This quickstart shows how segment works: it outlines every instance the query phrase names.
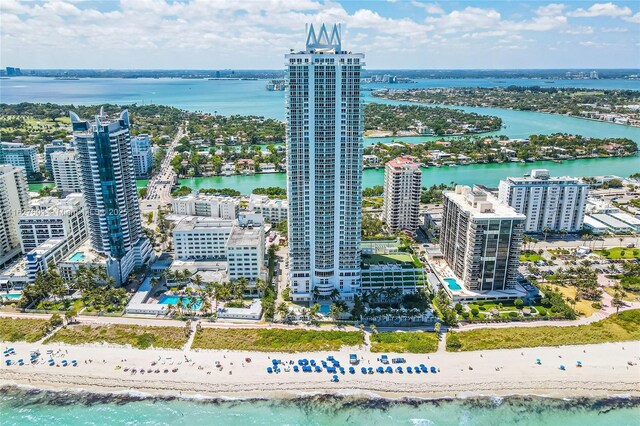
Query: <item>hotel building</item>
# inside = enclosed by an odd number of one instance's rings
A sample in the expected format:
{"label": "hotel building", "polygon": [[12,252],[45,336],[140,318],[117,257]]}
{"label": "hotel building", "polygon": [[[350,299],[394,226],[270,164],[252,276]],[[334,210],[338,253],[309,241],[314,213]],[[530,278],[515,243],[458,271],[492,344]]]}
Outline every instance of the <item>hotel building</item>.
{"label": "hotel building", "polygon": [[557,231],[578,232],[583,228],[584,218],[589,188],[588,184],[580,183],[578,179],[567,177],[550,177],[548,169],[533,169],[530,177],[517,178],[510,177],[500,181],[498,199],[511,206],[519,213],[526,215],[524,232],[541,233],[546,229],[550,231]]}
{"label": "hotel building", "polygon": [[77,148],[80,177],[88,215],[89,237],[94,250],[108,259],[107,269],[117,285],[125,282],[133,269],[144,265],[153,255],[150,243],[143,235],[130,140],[128,111],[124,110],[116,117],[107,117],[101,108],[100,114],[91,122],[80,119],[77,114],[70,112],[71,121]]}
{"label": "hotel building", "polygon": [[516,278],[525,220],[525,216],[486,192],[465,186],[457,185],[454,191],[443,191],[444,209],[440,237],[441,247],[445,260],[457,278],[461,280],[467,290],[486,293],[514,289],[517,283]]}
{"label": "hotel building", "polygon": [[322,296],[329,296],[335,288],[343,299],[351,299],[360,289],[362,173],[362,139],[363,123],[361,93],[361,72],[364,65],[364,55],[343,50],[341,44],[341,29],[337,24],[328,29],[323,25],[317,30],[311,24],[307,31],[305,50],[286,55],[287,174],[289,257],[291,296],[295,301],[311,301],[315,290]]}
{"label": "hotel building", "polygon": [[388,162],[385,167],[384,184],[384,197],[383,208],[384,220],[391,232],[406,231],[411,234],[415,233],[419,224],[419,207],[421,191],[421,177],[422,173],[419,166],[413,161],[407,158],[399,157]]}

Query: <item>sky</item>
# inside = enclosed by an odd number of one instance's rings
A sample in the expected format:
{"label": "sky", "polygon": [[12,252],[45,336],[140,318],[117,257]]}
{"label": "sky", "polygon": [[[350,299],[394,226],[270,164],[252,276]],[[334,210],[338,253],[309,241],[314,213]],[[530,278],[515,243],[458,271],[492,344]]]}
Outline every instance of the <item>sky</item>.
{"label": "sky", "polygon": [[0,65],[26,68],[165,69],[284,69],[284,55],[292,49],[303,50],[305,40],[305,23],[339,23],[343,24],[342,49],[366,54],[367,69],[504,69],[559,68],[640,68],[640,1],[566,1],[562,2],[505,0],[499,1],[446,1],[432,2],[409,0],[347,1],[300,0],[33,0],[0,0]]}

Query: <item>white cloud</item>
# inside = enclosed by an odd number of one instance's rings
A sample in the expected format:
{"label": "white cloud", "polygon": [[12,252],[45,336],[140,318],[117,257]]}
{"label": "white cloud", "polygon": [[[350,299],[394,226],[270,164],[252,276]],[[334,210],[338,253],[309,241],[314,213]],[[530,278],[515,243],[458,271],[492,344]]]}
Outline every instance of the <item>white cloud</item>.
{"label": "white cloud", "polygon": [[425,3],[417,1],[413,0],[415,1],[412,1],[412,5],[419,8],[422,8],[426,13],[431,14],[444,14],[445,12],[443,8],[438,4],[436,3]]}
{"label": "white cloud", "polygon": [[555,16],[561,14],[566,7],[566,5],[556,3],[552,3],[545,6],[542,6],[536,9],[536,14],[540,16]]}
{"label": "white cloud", "polygon": [[594,33],[594,29],[592,27],[588,26],[585,27],[583,26],[579,27],[574,27],[563,31],[564,33],[572,35],[579,35],[592,34]]}
{"label": "white cloud", "polygon": [[604,16],[611,17],[615,17],[628,16],[632,14],[630,7],[622,7],[610,2],[608,3],[598,3],[594,4],[587,9],[580,8],[568,13],[569,16],[574,17],[579,17],[588,18]]}
{"label": "white cloud", "polygon": [[640,12],[637,12],[637,13],[631,16],[627,17],[623,17],[622,19],[629,22],[636,23],[640,24]]}
{"label": "white cloud", "polygon": [[623,27],[612,27],[608,28],[602,28],[600,31],[603,33],[624,33],[628,32],[628,29]]}
{"label": "white cloud", "polygon": [[466,7],[465,9],[453,11],[447,14],[437,17],[427,17],[424,22],[435,25],[437,29],[440,29],[446,32],[454,32],[462,30],[469,31],[480,29],[496,27],[501,22],[501,14],[494,9],[486,9],[474,7]]}

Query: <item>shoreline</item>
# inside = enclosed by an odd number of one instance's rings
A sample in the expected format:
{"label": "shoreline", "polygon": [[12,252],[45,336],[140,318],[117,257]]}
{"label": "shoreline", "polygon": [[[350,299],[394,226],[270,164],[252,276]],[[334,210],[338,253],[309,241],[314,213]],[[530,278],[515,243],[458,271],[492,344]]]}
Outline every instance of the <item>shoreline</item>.
{"label": "shoreline", "polygon": [[[367,352],[365,348],[344,348],[339,351],[306,353],[266,353],[242,351],[191,351],[152,349],[142,350],[113,345],[99,344],[81,345],[10,343],[23,358],[31,350],[39,348],[45,360],[47,350],[59,351],[61,355],[55,358],[58,363],[62,358],[78,360],[78,367],[53,367],[46,365],[0,366],[0,388],[8,386],[29,386],[44,390],[86,392],[105,394],[141,392],[153,397],[216,398],[285,400],[314,395],[348,396],[367,399],[463,399],[479,397],[540,396],[547,398],[606,398],[618,395],[640,399],[640,341],[591,345],[498,350],[459,353],[439,352],[428,354],[399,354],[407,360],[407,364],[389,364],[394,368],[421,365],[436,366],[441,372],[428,374],[388,373],[362,374],[359,368],[363,366],[375,368],[382,365],[376,360],[379,355]],[[272,357],[285,361],[303,358],[321,360],[332,354],[347,369],[349,353],[356,353],[360,361],[355,374],[339,375],[339,382],[331,382],[331,374],[294,372],[266,373],[266,367],[272,365]],[[123,371],[125,366],[143,370],[157,364],[165,372],[138,374]],[[576,368],[575,362],[579,359],[585,367]],[[535,358],[543,359],[541,365],[535,365]],[[559,370],[559,364],[566,365],[566,371]],[[219,361],[222,370],[213,366]],[[245,364],[245,359],[250,357],[252,361]],[[389,354],[390,359],[397,355]]]}
{"label": "shoreline", "polygon": [[489,108],[509,111],[528,112],[533,112],[543,114],[581,119],[597,122],[622,126],[632,128],[640,128],[640,125],[622,124],[624,123],[613,122],[566,114],[553,113],[549,112],[532,110],[531,111],[512,108],[493,106],[476,106],[468,105],[446,104],[427,103],[415,100],[401,100],[372,95],[372,98],[377,99],[375,98],[391,101],[413,103],[428,106],[438,106],[446,108],[482,108],[484,109]]}

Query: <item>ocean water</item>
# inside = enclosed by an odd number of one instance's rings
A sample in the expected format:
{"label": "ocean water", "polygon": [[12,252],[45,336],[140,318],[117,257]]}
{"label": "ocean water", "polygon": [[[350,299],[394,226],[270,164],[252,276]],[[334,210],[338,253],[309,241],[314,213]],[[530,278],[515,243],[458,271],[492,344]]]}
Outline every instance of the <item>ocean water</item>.
{"label": "ocean water", "polygon": [[0,389],[0,425],[141,425],[365,425],[370,426],[387,425],[511,425],[536,426],[551,425],[574,426],[595,425],[618,426],[637,425],[640,417],[640,400],[625,398],[563,400],[533,397],[479,398],[456,400],[389,400],[378,398],[359,399],[354,397],[310,396],[286,400],[242,400],[155,398],[125,394],[58,393],[12,388]]}

